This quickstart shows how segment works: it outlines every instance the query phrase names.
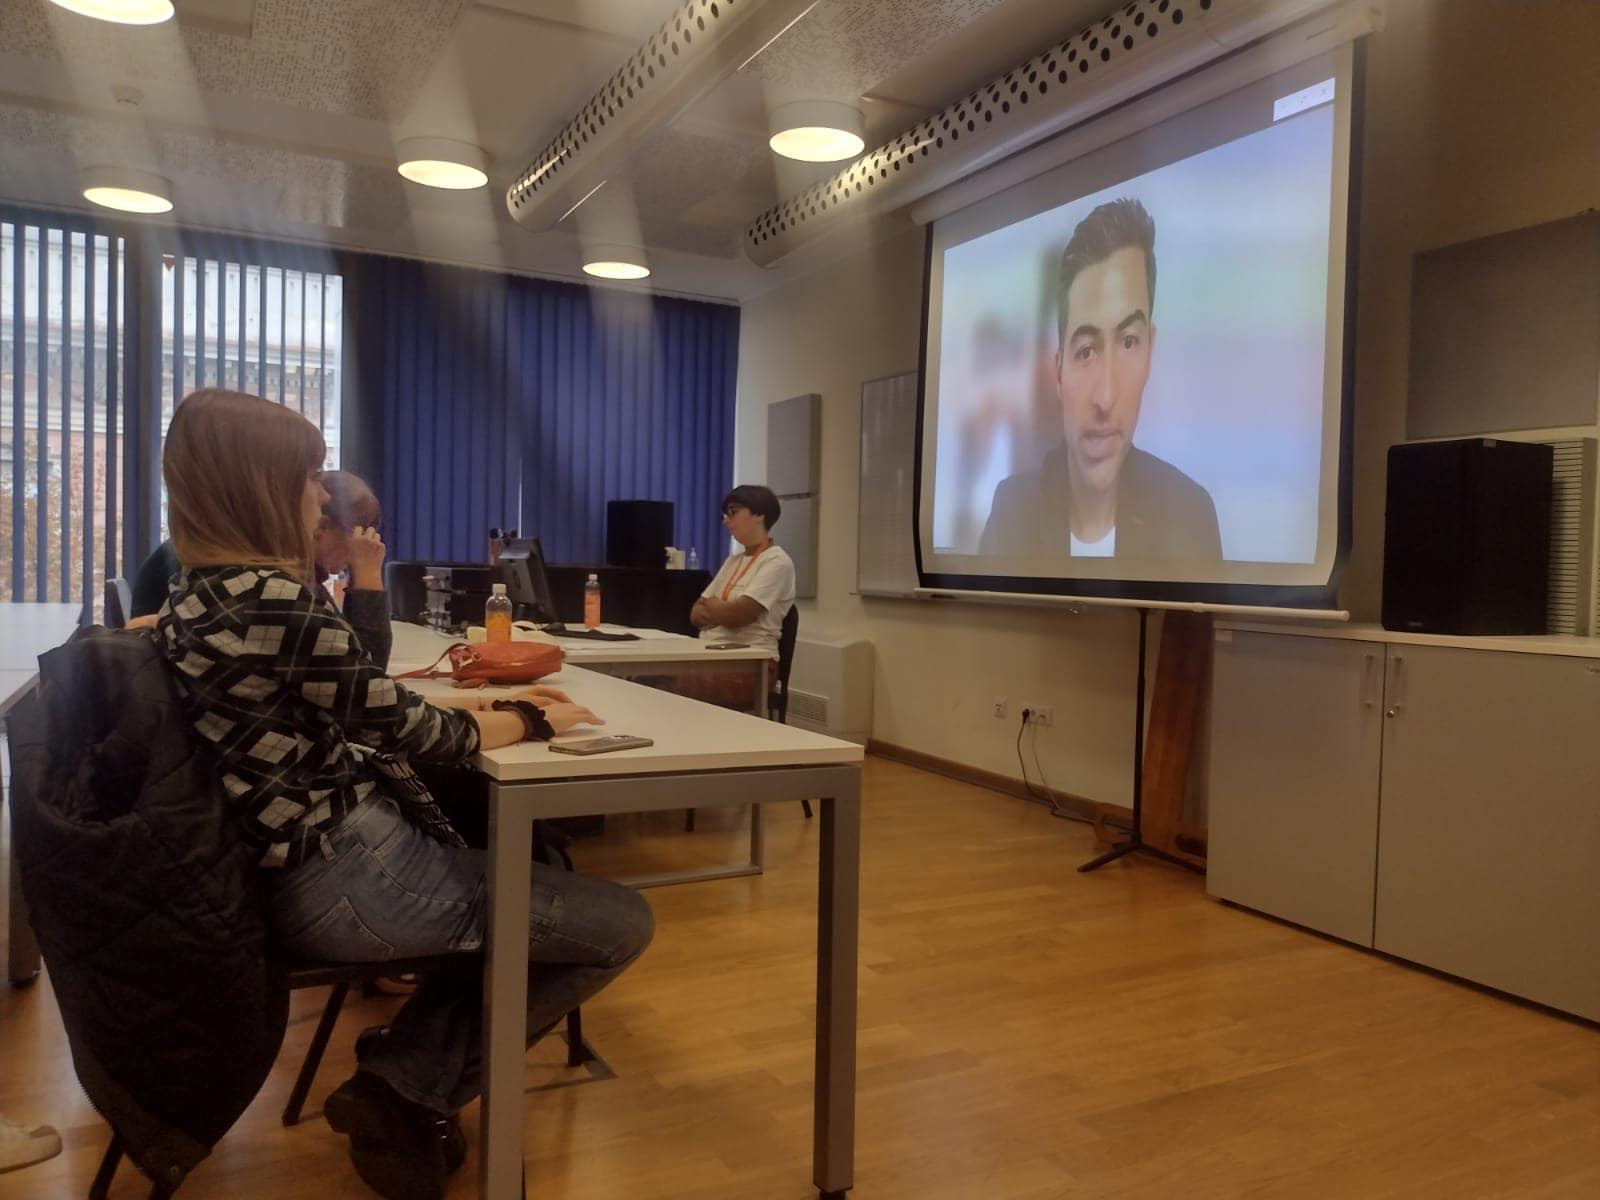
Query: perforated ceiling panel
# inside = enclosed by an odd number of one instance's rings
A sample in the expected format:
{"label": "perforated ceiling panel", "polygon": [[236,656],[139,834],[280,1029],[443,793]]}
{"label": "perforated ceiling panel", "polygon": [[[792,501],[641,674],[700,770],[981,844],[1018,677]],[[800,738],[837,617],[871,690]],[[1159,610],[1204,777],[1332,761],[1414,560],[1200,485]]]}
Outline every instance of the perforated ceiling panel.
{"label": "perforated ceiling panel", "polygon": [[[845,214],[900,205],[1138,93],[1133,81],[1148,61],[1160,55],[1174,76],[1227,52],[1218,39],[1232,26],[1260,22],[1263,6],[1258,0],[1135,0],[1039,54],[855,161],[851,166],[762,214],[744,233],[745,252],[758,264],[771,265]],[[1276,0],[1275,13],[1284,24],[1329,5],[1333,0]]]}
{"label": "perforated ceiling panel", "polygon": [[506,195],[507,208],[516,220],[531,227],[554,222],[559,216],[550,200],[570,181],[580,162],[596,163],[630,141],[652,133],[670,116],[737,67],[747,39],[760,39],[767,31],[778,32],[789,19],[810,7],[807,0],[687,0],[622,66],[514,181]]}
{"label": "perforated ceiling panel", "polygon": [[200,92],[265,99],[316,111],[338,112],[367,119],[396,120],[403,115],[460,19],[466,0],[256,0],[249,38],[176,22],[137,31],[68,14],[40,0],[5,0],[0,3],[0,51],[62,64],[78,78],[102,86],[114,82],[135,84],[192,80]]}
{"label": "perforated ceiling panel", "polygon": [[970,21],[1004,5],[1007,0],[826,0],[758,56],[747,69],[768,82],[799,94],[853,102],[939,41],[958,33]]}

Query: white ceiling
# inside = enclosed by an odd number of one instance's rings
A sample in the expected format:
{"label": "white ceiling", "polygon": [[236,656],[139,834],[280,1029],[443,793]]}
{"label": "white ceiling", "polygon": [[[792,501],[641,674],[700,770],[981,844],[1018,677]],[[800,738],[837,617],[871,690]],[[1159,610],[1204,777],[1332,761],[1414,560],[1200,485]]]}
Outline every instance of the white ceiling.
{"label": "white ceiling", "polygon": [[[180,223],[546,275],[580,277],[578,236],[567,227],[532,233],[511,221],[504,207],[504,188],[683,0],[177,0],[178,20],[149,29],[121,28],[68,13],[43,0],[0,0],[0,199],[78,209],[81,168],[110,162],[155,170],[172,180]],[[767,114],[774,105],[803,96],[855,102],[865,111],[869,147],[1113,9],[1111,0],[822,0],[763,52],[629,153],[627,177],[613,180],[584,208],[631,220],[652,252],[653,287],[680,294],[737,299],[765,290],[774,280],[740,255],[740,234],[754,216],[833,170],[776,160],[765,145]],[[490,188],[468,193],[441,192],[406,183],[394,172],[394,143],[424,133],[475,142],[492,159]]]}

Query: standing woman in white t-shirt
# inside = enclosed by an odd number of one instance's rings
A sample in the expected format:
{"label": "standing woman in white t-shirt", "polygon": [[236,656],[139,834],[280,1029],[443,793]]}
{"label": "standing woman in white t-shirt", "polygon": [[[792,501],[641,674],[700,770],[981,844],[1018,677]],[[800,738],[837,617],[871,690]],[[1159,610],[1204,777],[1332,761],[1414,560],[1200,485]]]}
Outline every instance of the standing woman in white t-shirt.
{"label": "standing woman in white t-shirt", "polygon": [[[795,602],[795,570],[790,556],[769,535],[782,511],[773,491],[761,485],[740,485],[729,492],[722,500],[723,524],[743,549],[727,559],[691,610],[690,618],[703,640],[765,647],[776,660],[782,624]],[[721,703],[737,703],[745,697],[720,698],[708,695],[699,697]]]}

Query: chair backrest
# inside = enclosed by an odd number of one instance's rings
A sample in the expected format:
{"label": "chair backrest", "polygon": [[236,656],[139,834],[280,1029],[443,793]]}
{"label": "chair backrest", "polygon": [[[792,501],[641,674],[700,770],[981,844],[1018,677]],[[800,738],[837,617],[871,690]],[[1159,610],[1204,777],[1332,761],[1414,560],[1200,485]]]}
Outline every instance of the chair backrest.
{"label": "chair backrest", "polygon": [[114,577],[106,580],[104,587],[104,625],[108,628],[123,628],[126,624],[132,608],[132,589],[128,581],[120,577]]}
{"label": "chair backrest", "polygon": [[409,622],[416,622],[421,614],[427,611],[427,591],[422,579],[427,570],[427,565],[421,562],[389,561],[384,564],[384,584],[389,597],[390,614],[392,618]]}
{"label": "chair backrest", "polygon": [[768,710],[781,723],[786,723],[788,686],[797,639],[799,613],[797,605],[792,605],[781,624],[779,643],[779,661],[775,688],[768,698]]}

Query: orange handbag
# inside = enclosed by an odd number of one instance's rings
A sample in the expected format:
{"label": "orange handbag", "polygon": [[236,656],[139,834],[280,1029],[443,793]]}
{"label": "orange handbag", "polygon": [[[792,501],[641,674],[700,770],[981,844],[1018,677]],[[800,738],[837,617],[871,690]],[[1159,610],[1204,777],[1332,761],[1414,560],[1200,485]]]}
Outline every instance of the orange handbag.
{"label": "orange handbag", "polygon": [[[559,645],[541,642],[514,642],[457,643],[447,648],[431,666],[395,675],[395,679],[453,677],[455,687],[468,688],[529,683],[559,671],[564,661],[564,652]],[[447,657],[450,661],[450,668],[439,670],[439,665]]]}

